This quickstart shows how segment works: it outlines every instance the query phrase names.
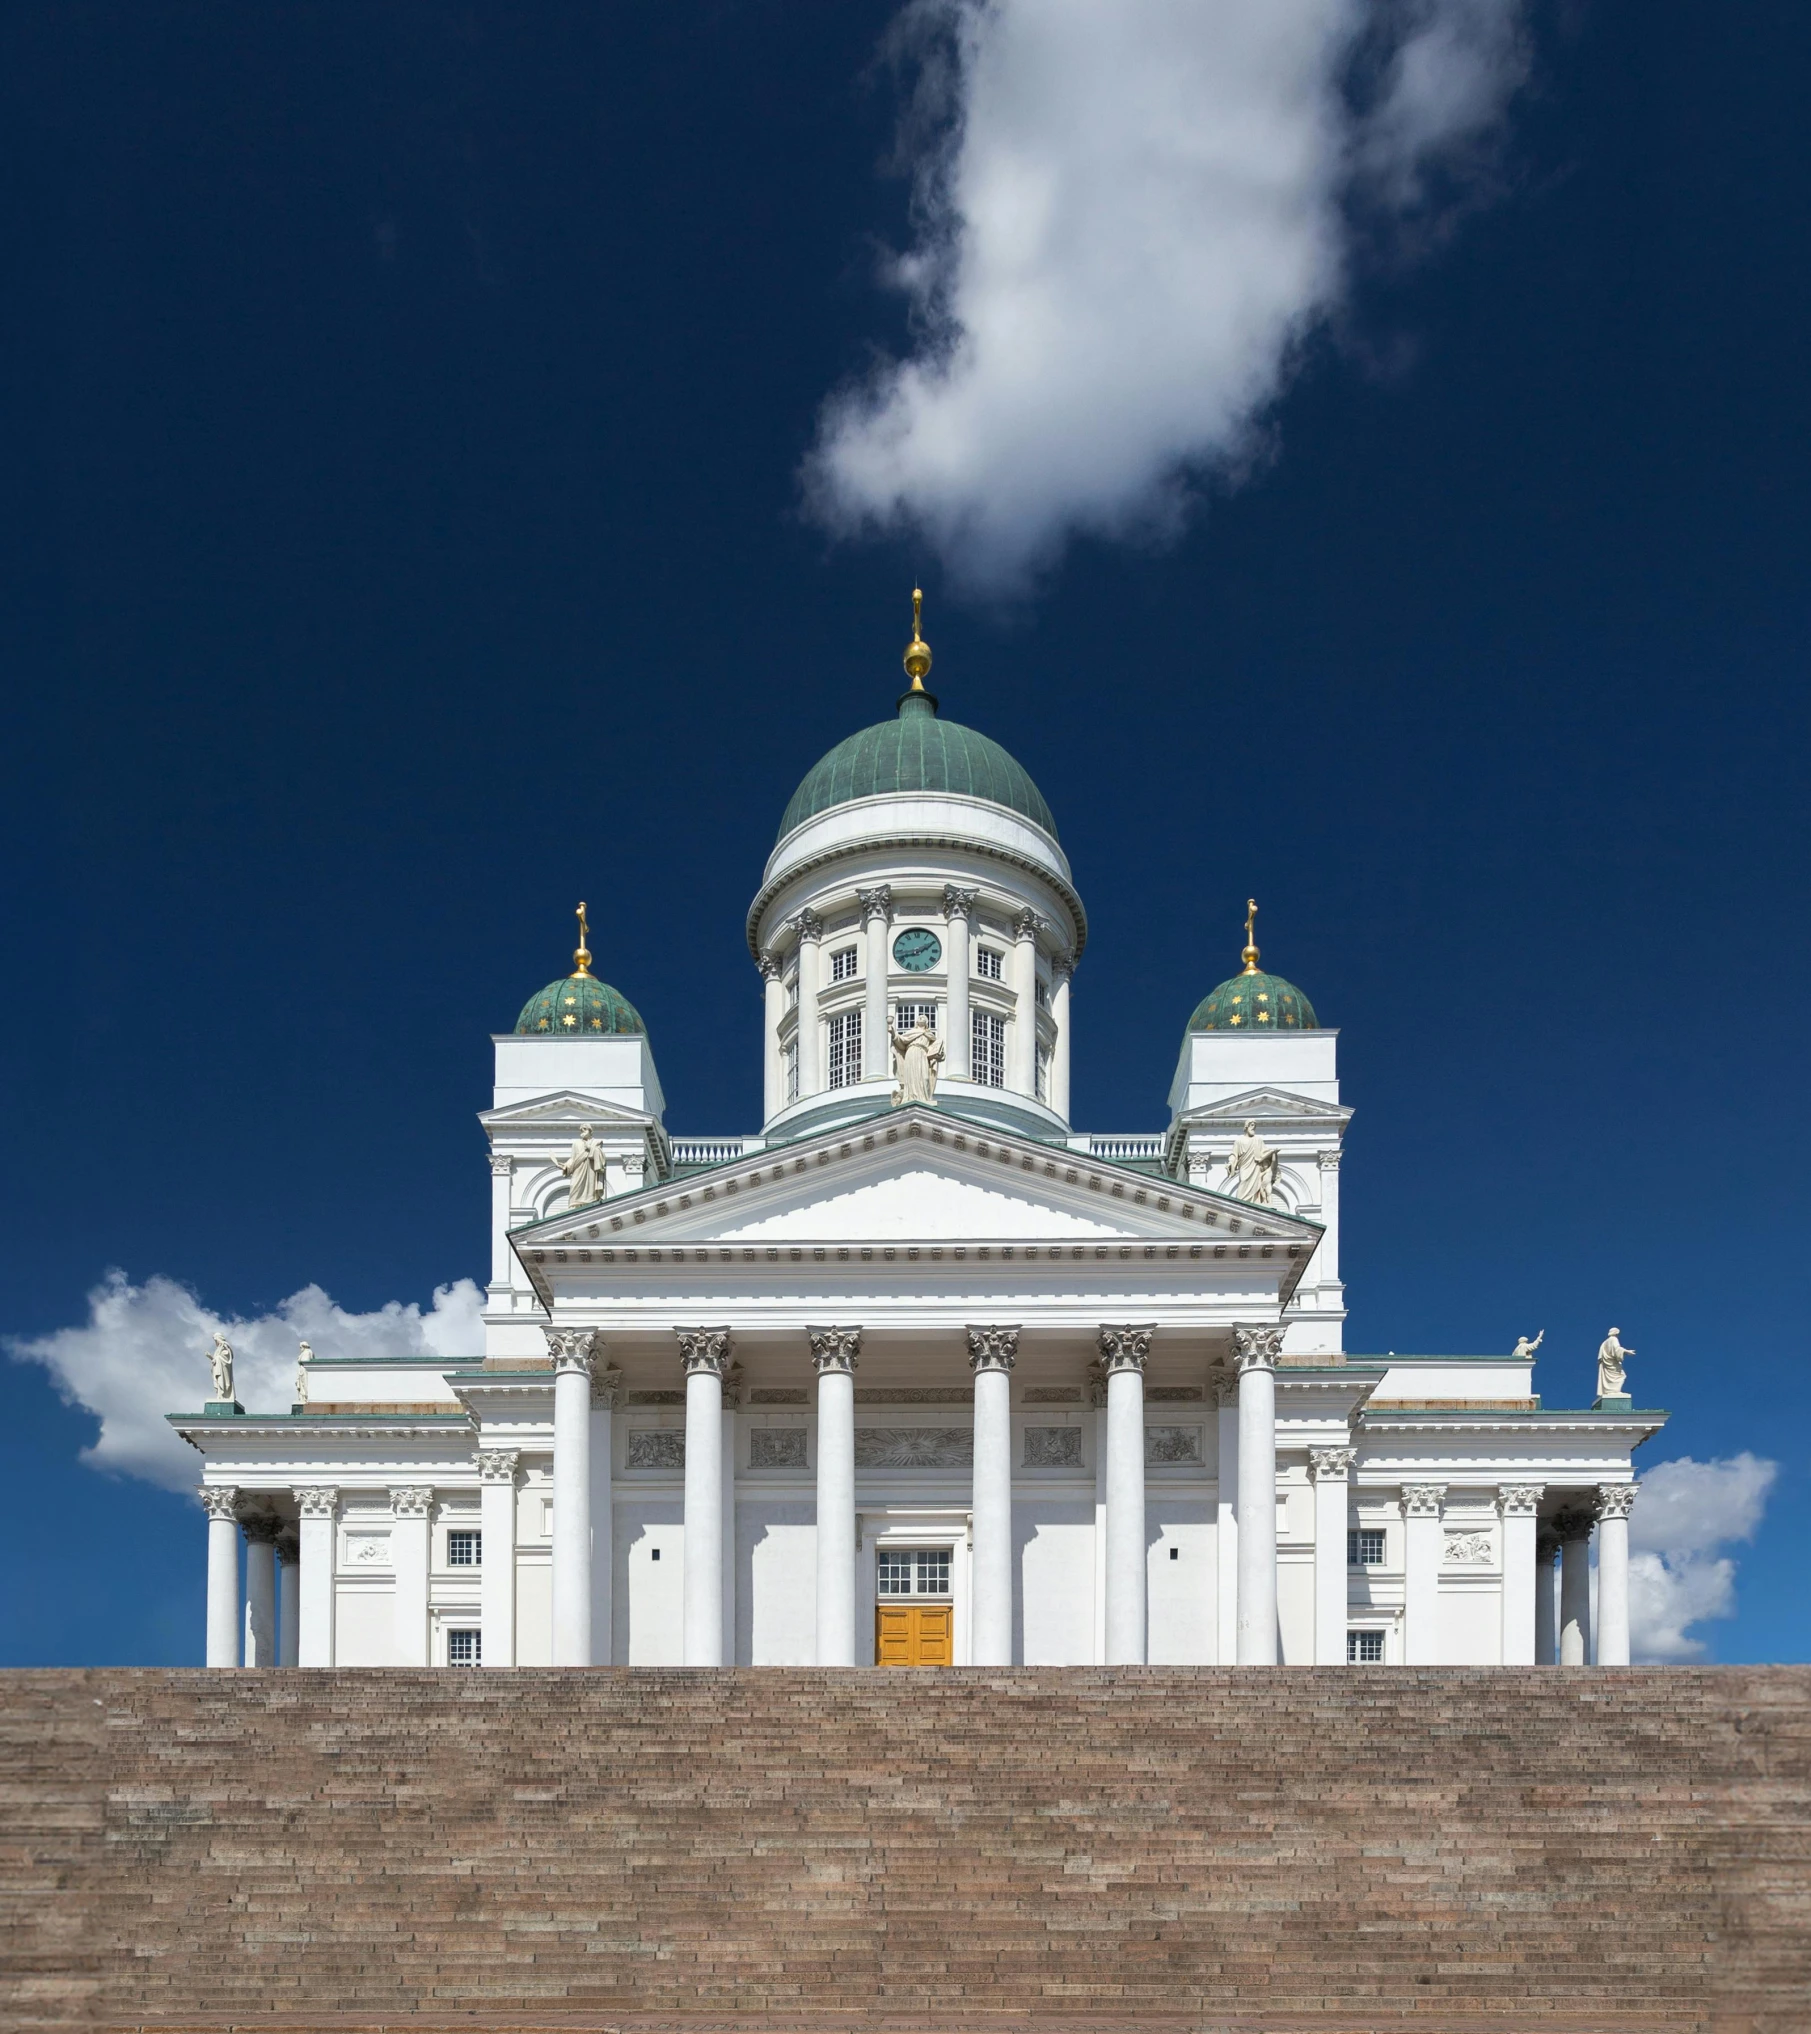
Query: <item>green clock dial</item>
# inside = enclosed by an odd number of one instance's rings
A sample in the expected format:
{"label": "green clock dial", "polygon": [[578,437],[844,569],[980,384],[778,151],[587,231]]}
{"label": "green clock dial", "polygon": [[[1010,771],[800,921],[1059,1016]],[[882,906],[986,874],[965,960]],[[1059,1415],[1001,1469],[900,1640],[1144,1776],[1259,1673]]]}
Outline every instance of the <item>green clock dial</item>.
{"label": "green clock dial", "polygon": [[895,938],[892,949],[894,959],[901,968],[913,972],[923,972],[935,967],[942,958],[942,947],[937,935],[926,928],[915,927],[902,930]]}

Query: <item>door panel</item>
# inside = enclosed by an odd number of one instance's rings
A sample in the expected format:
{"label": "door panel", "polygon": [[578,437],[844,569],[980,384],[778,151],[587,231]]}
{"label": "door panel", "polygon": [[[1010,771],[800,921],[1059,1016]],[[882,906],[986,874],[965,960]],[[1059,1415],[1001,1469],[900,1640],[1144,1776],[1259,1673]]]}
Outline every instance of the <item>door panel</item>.
{"label": "door panel", "polygon": [[884,1604],[877,1606],[875,1659],[880,1666],[915,1667],[951,1666],[953,1662],[953,1611],[949,1605]]}

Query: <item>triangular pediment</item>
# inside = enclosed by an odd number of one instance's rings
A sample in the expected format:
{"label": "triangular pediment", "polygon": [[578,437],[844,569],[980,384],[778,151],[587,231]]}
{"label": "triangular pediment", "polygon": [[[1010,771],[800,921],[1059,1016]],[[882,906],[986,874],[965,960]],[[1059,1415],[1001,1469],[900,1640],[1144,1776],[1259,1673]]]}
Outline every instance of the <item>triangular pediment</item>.
{"label": "triangular pediment", "polygon": [[479,1113],[479,1121],[489,1132],[545,1129],[560,1132],[588,1121],[597,1129],[612,1127],[640,1132],[655,1120],[649,1113],[627,1108],[575,1090],[563,1090]]}
{"label": "triangular pediment", "polygon": [[1177,1121],[1191,1127],[1239,1123],[1248,1118],[1278,1124],[1293,1121],[1317,1125],[1348,1120],[1353,1111],[1343,1106],[1274,1087],[1260,1087],[1182,1111]]}
{"label": "triangular pediment", "polygon": [[539,1248],[607,1242],[686,1245],[968,1243],[1054,1244],[1161,1243],[1258,1238],[1313,1244],[1319,1226],[1278,1209],[1259,1209],[1215,1193],[1014,1136],[976,1130],[926,1109],[906,1109],[863,1126],[806,1139],[515,1231],[513,1240]]}

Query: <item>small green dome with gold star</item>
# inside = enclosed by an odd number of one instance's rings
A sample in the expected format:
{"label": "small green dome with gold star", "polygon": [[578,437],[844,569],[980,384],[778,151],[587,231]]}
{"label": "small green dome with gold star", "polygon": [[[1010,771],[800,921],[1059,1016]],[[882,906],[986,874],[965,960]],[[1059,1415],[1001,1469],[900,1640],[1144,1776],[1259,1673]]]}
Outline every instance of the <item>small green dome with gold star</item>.
{"label": "small green dome with gold star", "polygon": [[645,1035],[645,1025],[636,1010],[615,988],[590,974],[586,907],[582,902],[578,908],[580,943],[574,955],[575,972],[549,984],[526,1002],[514,1027],[516,1034],[571,1038],[610,1035]]}
{"label": "small green dome with gold star", "polygon": [[1302,991],[1284,978],[1258,969],[1259,954],[1254,940],[1256,901],[1248,901],[1243,971],[1217,986],[1196,1008],[1187,1027],[1189,1034],[1223,1031],[1295,1031],[1319,1028],[1313,1007]]}

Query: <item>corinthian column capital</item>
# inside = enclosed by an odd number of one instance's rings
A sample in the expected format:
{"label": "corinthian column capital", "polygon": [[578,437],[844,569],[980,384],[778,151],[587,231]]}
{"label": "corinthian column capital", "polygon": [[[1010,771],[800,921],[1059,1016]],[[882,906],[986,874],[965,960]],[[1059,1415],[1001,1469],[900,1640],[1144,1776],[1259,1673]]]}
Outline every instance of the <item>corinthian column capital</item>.
{"label": "corinthian column capital", "polygon": [[231,1486],[204,1486],[197,1493],[208,1520],[222,1520],[236,1524],[238,1520],[237,1508],[238,1490]]}
{"label": "corinthian column capital", "polygon": [[1015,1366],[1020,1329],[1015,1326],[970,1326],[967,1331],[971,1371],[977,1373],[985,1371],[1009,1371]]}
{"label": "corinthian column capital", "polygon": [[852,1374],[857,1366],[862,1337],[861,1327],[823,1327],[807,1329],[814,1366],[819,1377],[829,1374]]}
{"label": "corinthian column capital", "polygon": [[1155,1324],[1147,1326],[1102,1326],[1099,1331],[1100,1369],[1107,1377],[1119,1371],[1144,1371],[1155,1332]]}
{"label": "corinthian column capital", "polygon": [[578,1371],[590,1376],[592,1362],[593,1331],[588,1330],[562,1330],[544,1329],[544,1334],[555,1376]]}
{"label": "corinthian column capital", "polygon": [[883,884],[871,887],[858,889],[858,901],[863,923],[877,917],[885,921],[891,920],[893,905],[893,893],[890,885]]}
{"label": "corinthian column capital", "polygon": [[730,1362],[731,1334],[727,1328],[675,1329],[684,1373],[687,1377],[702,1373],[723,1378]]}
{"label": "corinthian column capital", "polygon": [[1600,1486],[1596,1497],[1595,1513],[1598,1520],[1625,1519],[1631,1515],[1639,1487],[1633,1483]]}
{"label": "corinthian column capital", "polygon": [[1284,1331],[1280,1326],[1257,1325],[1253,1326],[1235,1326],[1233,1333],[1235,1365],[1241,1374],[1254,1369],[1274,1369],[1281,1353]]}
{"label": "corinthian column capital", "polygon": [[976,888],[947,884],[943,892],[943,901],[946,918],[971,920],[979,894]]}

